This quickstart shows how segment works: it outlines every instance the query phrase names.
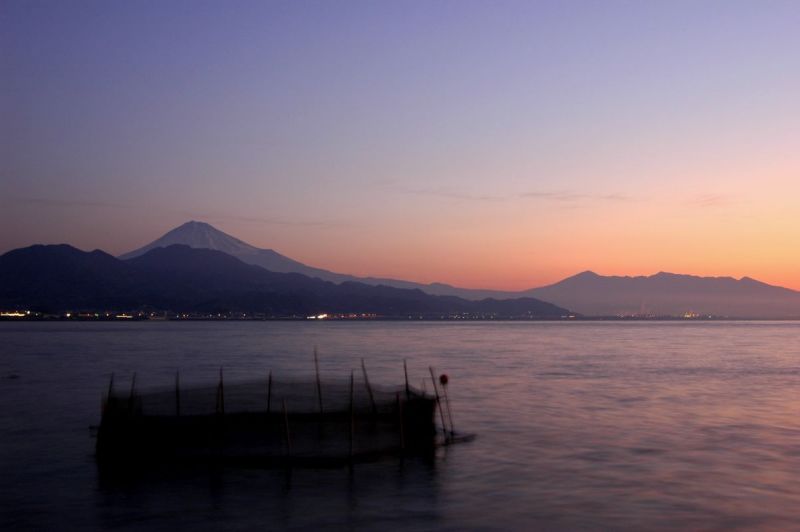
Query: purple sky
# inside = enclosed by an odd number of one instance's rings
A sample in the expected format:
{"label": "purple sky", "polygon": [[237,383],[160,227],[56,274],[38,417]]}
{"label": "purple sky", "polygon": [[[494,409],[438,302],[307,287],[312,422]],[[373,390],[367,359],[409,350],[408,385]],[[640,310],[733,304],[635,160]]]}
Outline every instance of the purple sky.
{"label": "purple sky", "polygon": [[188,219],[203,220],[259,246],[270,247],[299,260],[338,271],[500,288],[526,288],[589,268],[608,274],[646,274],[660,270],[755,277],[800,288],[800,223],[800,1],[314,2],[67,2],[5,1],[0,4],[0,252],[35,243],[63,242],[120,253],[140,246]]}

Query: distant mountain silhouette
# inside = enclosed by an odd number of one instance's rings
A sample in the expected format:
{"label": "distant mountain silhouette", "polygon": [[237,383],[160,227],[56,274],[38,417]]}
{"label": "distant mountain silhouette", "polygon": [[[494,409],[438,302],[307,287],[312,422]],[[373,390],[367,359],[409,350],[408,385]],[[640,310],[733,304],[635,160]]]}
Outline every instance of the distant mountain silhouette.
{"label": "distant mountain silhouette", "polygon": [[126,259],[138,256],[157,248],[175,244],[221,251],[235,257],[248,264],[258,265],[275,272],[293,272],[336,283],[358,282],[369,285],[421,290],[430,295],[452,296],[472,300],[496,299],[500,300],[530,297],[547,301],[585,315],[606,316],[637,315],[679,316],[689,312],[718,316],[764,318],[800,318],[800,292],[765,284],[746,277],[739,280],[727,277],[702,277],[664,273],[649,276],[627,277],[607,277],[588,271],[563,280],[552,285],[515,292],[461,288],[441,283],[422,284],[402,280],[352,276],[309,266],[282,255],[273,250],[257,248],[216,229],[207,223],[192,221],[174,229],[150,244],[120,257]]}
{"label": "distant mountain silhouette", "polygon": [[129,265],[100,250],[85,252],[65,244],[57,245],[37,245],[10,251],[0,257],[0,306],[12,307],[19,306],[40,309],[97,308],[132,308],[139,300],[131,296],[131,292],[136,290],[137,279]]}
{"label": "distant mountain silhouette", "polygon": [[219,230],[207,223],[195,221],[190,221],[174,229],[147,245],[118,257],[123,260],[131,259],[157,248],[178,244],[200,249],[209,249],[223,252],[235,257],[248,264],[260,266],[270,271],[284,273],[296,273],[336,283],[351,282],[358,282],[370,285],[382,285],[407,289],[419,289],[431,295],[450,295],[475,300],[490,298],[503,299],[523,297],[520,293],[489,290],[478,290],[459,288],[440,283],[424,284],[401,280],[372,277],[359,277],[330,271],[306,265],[283,255],[271,249],[257,248]]}
{"label": "distant mountain silhouette", "polygon": [[371,313],[388,317],[449,315],[457,313],[494,314],[498,317],[531,317],[552,318],[567,315],[569,311],[533,298],[471,301],[455,297],[433,296],[420,291],[350,282],[338,284],[294,273],[277,273],[249,264],[220,251],[177,245],[158,247],[124,262],[101,251],[84,252],[67,245],[35,246],[11,251],[0,257],[0,307],[29,308],[53,312],[68,310],[129,310],[148,308],[181,312],[260,312],[274,317],[326,313]]}
{"label": "distant mountain silhouette", "polygon": [[763,283],[747,277],[737,280],[730,277],[703,277],[662,272],[649,276],[626,277],[616,276],[602,276],[590,271],[586,271],[551,285],[522,292],[527,295],[551,301],[585,315],[603,316],[624,315],[665,315],[678,316],[688,312],[725,317],[758,318],[800,318],[800,292]]}

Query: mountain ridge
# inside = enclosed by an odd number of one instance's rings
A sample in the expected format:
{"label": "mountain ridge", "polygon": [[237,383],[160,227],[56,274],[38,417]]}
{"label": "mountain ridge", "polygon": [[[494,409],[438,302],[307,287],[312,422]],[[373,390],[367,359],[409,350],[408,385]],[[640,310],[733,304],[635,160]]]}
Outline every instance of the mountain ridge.
{"label": "mountain ridge", "polygon": [[195,249],[181,244],[154,248],[139,256],[123,261],[101,251],[85,252],[67,245],[37,246],[9,251],[0,257],[0,307],[53,311],[78,310],[129,310],[147,308],[184,312],[241,312],[260,313],[272,317],[306,316],[322,313],[345,314],[370,314],[387,317],[472,315],[477,316],[495,314],[500,318],[559,318],[570,313],[566,309],[532,298],[474,301],[448,296],[432,296],[421,291],[351,282],[337,284],[297,273],[272,272],[217,250]]}
{"label": "mountain ridge", "polygon": [[625,276],[605,276],[588,269],[549,285],[518,291],[461,288],[438,282],[425,284],[402,280],[352,276],[309,266],[284,256],[274,250],[258,248],[225,233],[204,222],[190,221],[172,230],[146,246],[120,256],[125,259],[140,253],[177,240],[200,247],[215,247],[228,249],[230,254],[247,263],[261,266],[271,271],[294,272],[336,283],[353,282],[421,290],[427,294],[459,297],[475,301],[490,298],[501,300],[528,297],[549,301],[584,315],[603,316],[679,316],[690,314],[751,318],[800,318],[800,292],[762,282],[746,276],[739,279],[724,276],[709,277],[660,271],[651,275]]}
{"label": "mountain ridge", "polygon": [[688,314],[709,315],[719,317],[763,318],[800,318],[800,292],[790,289],[765,283],[746,276],[739,279],[728,276],[711,277],[663,272],[647,276],[609,276],[577,274],[553,284],[522,292],[528,295],[554,302],[586,315],[601,316],[679,316]]}

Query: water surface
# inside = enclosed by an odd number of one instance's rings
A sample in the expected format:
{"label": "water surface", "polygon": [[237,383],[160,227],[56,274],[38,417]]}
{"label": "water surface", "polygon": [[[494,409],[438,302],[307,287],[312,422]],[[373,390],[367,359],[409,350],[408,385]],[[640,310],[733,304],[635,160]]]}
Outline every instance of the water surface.
{"label": "water surface", "polygon": [[[0,323],[0,529],[220,530],[349,528],[354,529],[573,529],[800,528],[800,405],[800,323],[788,322],[527,322],[523,323],[289,322],[142,322],[134,323]],[[434,459],[357,465],[354,469],[274,471],[230,469],[150,472],[134,479],[105,478],[97,473],[89,427],[99,421],[100,396],[113,370],[121,387],[135,371],[139,387],[171,385],[176,369],[185,383],[212,383],[221,364],[228,379],[251,379],[268,371],[294,377],[313,376],[312,348],[319,345],[322,376],[345,378],[364,356],[373,382],[402,383],[402,359],[407,358],[413,384],[421,386],[430,365],[449,374],[455,428],[480,435],[474,442],[449,448]]]}

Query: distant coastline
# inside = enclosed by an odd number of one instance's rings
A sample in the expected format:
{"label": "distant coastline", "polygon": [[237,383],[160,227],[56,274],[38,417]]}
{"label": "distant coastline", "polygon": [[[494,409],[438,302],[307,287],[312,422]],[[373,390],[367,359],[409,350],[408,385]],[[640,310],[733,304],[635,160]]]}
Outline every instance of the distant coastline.
{"label": "distant coastline", "polygon": [[798,322],[800,318],[772,318],[709,316],[591,316],[568,315],[557,317],[535,317],[448,315],[420,315],[398,316],[364,315],[286,316],[270,316],[235,313],[212,315],[189,314],[124,312],[47,314],[35,312],[3,311],[0,315],[0,322],[158,322],[162,321],[179,322],[222,321],[339,322],[417,322],[421,321],[430,322],[685,322],[735,322],[739,321],[788,322]]}
{"label": "distant coastline", "polygon": [[662,272],[647,276],[606,276],[587,270],[550,285],[517,292],[503,292],[460,288],[440,283],[422,284],[401,280],[351,276],[308,266],[271,250],[256,248],[205,223],[192,221],[179,226],[144,247],[116,257],[97,249],[88,253],[68,245],[35,245],[0,254],[0,315],[0,319],[114,319],[184,319],[305,320],[320,317],[342,320],[558,320],[573,319],[614,320],[800,320],[800,292],[749,278],[710,277]]}

